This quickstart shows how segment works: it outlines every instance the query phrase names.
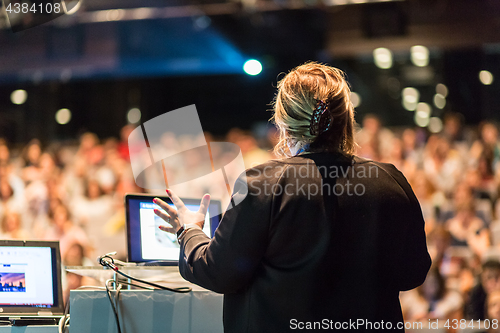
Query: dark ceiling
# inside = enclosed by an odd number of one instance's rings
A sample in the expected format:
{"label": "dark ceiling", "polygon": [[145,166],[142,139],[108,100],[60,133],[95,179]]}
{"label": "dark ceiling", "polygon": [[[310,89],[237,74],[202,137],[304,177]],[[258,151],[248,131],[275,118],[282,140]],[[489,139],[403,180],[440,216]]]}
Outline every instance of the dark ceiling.
{"label": "dark ceiling", "polygon": [[[273,96],[278,74],[308,60],[322,61],[344,69],[354,90],[362,96],[362,103],[357,109],[359,119],[368,112],[378,113],[387,125],[412,125],[412,115],[401,108],[400,90],[407,86],[416,86],[421,91],[423,100],[431,101],[436,83],[445,83],[451,90],[445,110],[433,110],[435,117],[446,111],[460,111],[469,123],[500,116],[500,2],[495,0],[415,0],[351,4],[352,0],[198,1],[122,0],[85,0],[77,14],[60,17],[48,23],[15,33],[6,28],[0,31],[0,120],[12,141],[24,141],[34,136],[47,139],[70,138],[80,131],[91,130],[102,136],[116,135],[126,122],[125,114],[130,107],[139,106],[145,120],[175,108],[196,103],[205,129],[220,135],[233,126],[247,128],[270,117],[269,104]],[[426,45],[430,52],[430,65],[421,69],[411,65],[409,53],[412,45]],[[372,50],[379,47],[390,48],[394,54],[394,66],[389,69],[378,69],[373,62]],[[247,58],[257,58],[263,63],[264,71],[257,78],[244,75],[240,66]],[[54,111],[62,107],[71,108],[74,118],[68,125],[60,126],[53,122]],[[26,89],[30,97],[24,106],[13,106],[9,99],[10,92],[18,88]],[[492,86],[482,86],[476,76],[481,69],[489,69],[497,79]],[[395,92],[387,83],[398,81]]]}

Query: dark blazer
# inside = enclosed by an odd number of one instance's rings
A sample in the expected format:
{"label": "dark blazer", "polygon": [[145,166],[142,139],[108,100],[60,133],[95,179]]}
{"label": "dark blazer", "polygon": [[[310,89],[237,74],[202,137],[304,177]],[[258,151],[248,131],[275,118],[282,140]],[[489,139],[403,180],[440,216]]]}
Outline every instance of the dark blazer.
{"label": "dark blazer", "polygon": [[431,262],[426,246],[424,222],[419,204],[405,177],[393,165],[375,162],[357,157],[352,159],[336,153],[311,153],[281,160],[273,160],[248,170],[235,184],[233,199],[243,201],[226,212],[212,241],[201,230],[191,229],[182,236],[179,269],[184,278],[207,289],[224,294],[224,311],[223,320],[225,332],[286,332],[300,329],[355,328],[357,332],[368,331],[372,328],[378,332],[387,330],[390,321],[393,329],[403,320],[399,300],[399,292],[417,287],[424,281]]}

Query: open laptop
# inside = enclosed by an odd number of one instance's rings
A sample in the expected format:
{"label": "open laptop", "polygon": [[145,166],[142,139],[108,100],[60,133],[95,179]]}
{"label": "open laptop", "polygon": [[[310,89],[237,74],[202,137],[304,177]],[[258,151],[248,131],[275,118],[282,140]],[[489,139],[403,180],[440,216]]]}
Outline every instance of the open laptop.
{"label": "open laptop", "polygon": [[[126,194],[125,199],[127,238],[128,261],[137,263],[139,265],[178,265],[178,261],[180,250],[176,235],[159,230],[159,226],[168,224],[154,213],[154,209],[160,207],[153,203],[153,199],[157,197],[173,206],[172,202],[168,197],[140,194]],[[221,202],[217,200],[211,200],[206,217],[203,231],[212,238],[219,224],[221,217]],[[201,199],[196,199],[180,198],[189,210],[198,211]]]}
{"label": "open laptop", "polygon": [[64,311],[61,277],[61,259],[58,241],[32,241],[0,240],[0,320],[4,322],[9,321],[13,325],[38,325],[57,324]]}

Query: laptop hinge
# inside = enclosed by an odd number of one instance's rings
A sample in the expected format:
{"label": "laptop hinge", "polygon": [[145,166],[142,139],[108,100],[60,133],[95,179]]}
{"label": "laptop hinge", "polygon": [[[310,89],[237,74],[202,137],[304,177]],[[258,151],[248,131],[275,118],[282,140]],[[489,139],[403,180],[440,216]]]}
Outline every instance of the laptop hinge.
{"label": "laptop hinge", "polygon": [[54,314],[50,311],[38,311],[38,315],[41,316],[50,316]]}

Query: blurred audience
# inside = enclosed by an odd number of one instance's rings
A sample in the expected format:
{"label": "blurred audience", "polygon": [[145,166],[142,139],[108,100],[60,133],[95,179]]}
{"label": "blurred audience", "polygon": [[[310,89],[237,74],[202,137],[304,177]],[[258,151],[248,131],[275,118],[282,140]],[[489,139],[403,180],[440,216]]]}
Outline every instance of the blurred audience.
{"label": "blurred audience", "polygon": [[462,308],[463,302],[462,297],[458,291],[447,288],[445,280],[439,271],[438,266],[432,266],[424,283],[415,289],[402,293],[401,298],[401,303],[405,320],[413,322],[418,321],[427,321],[430,319],[447,319],[458,318]]}
{"label": "blurred audience", "polygon": [[[500,317],[500,277],[500,145],[498,125],[486,120],[478,126],[465,126],[463,117],[456,113],[448,113],[443,118],[443,130],[439,133],[428,133],[424,128],[386,128],[376,115],[368,114],[362,120],[356,134],[359,156],[393,164],[404,173],[413,188],[420,203],[425,221],[429,248],[434,264],[424,285],[416,290],[401,294],[403,311],[407,320],[424,320],[432,318],[460,318],[483,319]],[[70,144],[55,142],[43,143],[35,138],[20,148],[0,138],[0,239],[40,239],[60,241],[63,263],[70,266],[93,264],[89,258],[116,250],[119,258],[126,259],[124,198],[125,193],[149,191],[137,186],[131,168],[129,150],[128,137],[134,127],[128,124],[120,132],[120,138],[100,138],[93,133],[84,133],[76,143]],[[233,128],[223,137],[215,137],[205,132],[205,140],[236,143],[240,149],[247,168],[274,158],[271,149],[276,142],[276,131],[272,128],[261,127],[254,132]],[[201,177],[198,182],[178,190],[180,196],[197,197],[208,191],[216,199],[229,195]],[[190,154],[183,168],[166,167],[171,175],[181,178],[192,172],[199,172],[200,165],[199,156]],[[173,147],[185,147],[202,138],[177,138],[166,132],[162,140],[164,151]],[[65,280],[65,293],[83,283],[81,278],[69,274]],[[214,145],[211,153],[222,160],[231,158]]]}

